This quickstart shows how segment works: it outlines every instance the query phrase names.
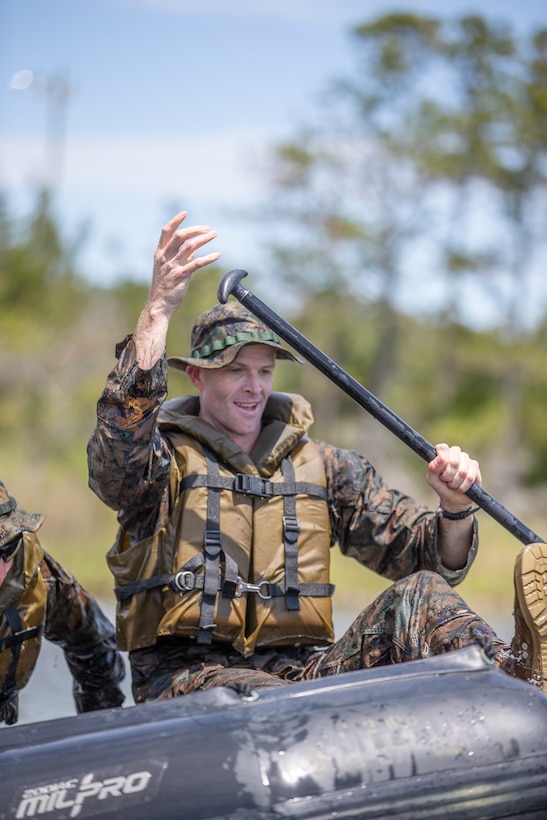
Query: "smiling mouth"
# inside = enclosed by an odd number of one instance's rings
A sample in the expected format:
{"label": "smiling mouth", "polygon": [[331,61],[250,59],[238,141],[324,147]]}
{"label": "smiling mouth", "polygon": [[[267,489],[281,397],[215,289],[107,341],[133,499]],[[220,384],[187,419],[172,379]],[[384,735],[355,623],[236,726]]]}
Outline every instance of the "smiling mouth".
{"label": "smiling mouth", "polygon": [[259,402],[235,402],[235,405],[239,408],[243,410],[254,410],[259,406]]}

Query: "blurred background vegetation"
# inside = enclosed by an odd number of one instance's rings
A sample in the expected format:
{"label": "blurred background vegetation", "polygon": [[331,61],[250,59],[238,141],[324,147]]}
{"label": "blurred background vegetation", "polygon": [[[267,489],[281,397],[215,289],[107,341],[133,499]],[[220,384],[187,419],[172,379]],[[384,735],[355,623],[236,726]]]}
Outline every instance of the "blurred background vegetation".
{"label": "blurred background vegetation", "polygon": [[[315,121],[296,127],[292,138],[274,146],[257,170],[264,196],[251,216],[267,238],[270,266],[246,284],[430,442],[456,442],[480,460],[485,488],[536,532],[547,534],[547,447],[545,342],[547,337],[545,264],[547,181],[547,28],[518,39],[508,26],[476,16],[449,22],[407,14],[392,14],[353,29],[354,70],[328,87]],[[56,215],[55,190],[36,189],[32,212],[15,219],[8,198],[0,194],[0,434],[3,480],[25,508],[49,514],[42,530],[42,543],[100,597],[112,601],[112,584],[103,558],[115,534],[116,518],[87,488],[86,444],[95,420],[95,404],[114,359],[114,344],[133,330],[148,290],[129,275],[111,287],[98,287],[79,273],[78,257],[87,236],[67,236]],[[435,504],[424,481],[425,464],[310,365],[300,368],[279,364],[276,388],[304,393],[315,408],[314,436],[364,452],[388,481],[427,504]],[[479,514],[482,544],[476,567],[460,589],[470,604],[503,628],[512,608],[512,567],[520,543],[483,513]],[[194,316],[216,301],[216,286],[226,270],[219,268],[198,275],[169,333],[168,353],[185,353]],[[335,555],[335,575],[344,607],[357,612],[385,583]],[[191,388],[183,373],[172,373],[169,390],[173,396]]]}

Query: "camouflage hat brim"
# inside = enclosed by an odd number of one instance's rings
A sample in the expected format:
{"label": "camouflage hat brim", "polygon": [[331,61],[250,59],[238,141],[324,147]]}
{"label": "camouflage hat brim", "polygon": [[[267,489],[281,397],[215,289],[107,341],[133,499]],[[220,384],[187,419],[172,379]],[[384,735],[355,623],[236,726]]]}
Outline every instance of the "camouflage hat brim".
{"label": "camouflage hat brim", "polygon": [[191,335],[190,357],[169,357],[167,361],[170,366],[183,371],[190,365],[202,368],[215,369],[221,368],[231,363],[246,344],[263,344],[275,349],[276,357],[303,364],[303,360],[282,346],[280,337],[270,328],[258,319],[238,302],[233,301],[225,304],[218,304],[203,313],[195,320]]}
{"label": "camouflage hat brim", "polygon": [[46,514],[31,514],[17,505],[11,512],[0,516],[0,546],[4,545],[14,538],[26,531],[31,532],[36,532],[42,524],[46,517]]}
{"label": "camouflage hat brim", "polygon": [[276,354],[276,358],[288,360],[301,364],[305,363],[303,359],[275,342],[259,340],[255,338],[252,338],[247,341],[238,342],[205,358],[193,357],[169,357],[167,360],[168,365],[176,369],[184,371],[188,365],[192,365],[203,368],[213,369],[217,369],[225,366],[233,361],[244,346],[248,344],[260,344],[268,346],[275,349]]}

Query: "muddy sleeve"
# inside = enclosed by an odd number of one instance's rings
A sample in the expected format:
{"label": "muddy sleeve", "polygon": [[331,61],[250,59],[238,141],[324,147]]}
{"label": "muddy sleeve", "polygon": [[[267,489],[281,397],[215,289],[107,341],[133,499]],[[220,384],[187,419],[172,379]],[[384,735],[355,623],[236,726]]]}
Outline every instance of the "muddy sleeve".
{"label": "muddy sleeve", "polygon": [[40,567],[46,589],[47,601],[44,637],[61,648],[64,654],[73,679],[73,692],[77,711],[82,712],[118,706],[124,702],[124,696],[120,684],[125,675],[124,661],[116,646],[114,627],[92,596],[83,588],[72,574],[62,567],[49,554],[45,553]]}
{"label": "muddy sleeve", "polygon": [[118,518],[123,528],[142,537],[154,531],[159,511],[167,502],[171,454],[168,443],[159,433],[156,426],[158,414],[167,395],[167,366],[165,357],[149,370],[141,370],[136,361],[136,350],[133,337],[129,336],[117,346],[117,364],[108,376],[105,387],[97,403],[97,422],[87,447],[89,486],[106,505],[118,512]]}
{"label": "muddy sleeve", "polygon": [[390,488],[369,462],[354,451],[338,449],[322,442],[317,442],[322,453],[327,475],[327,483],[333,540],[345,555],[352,557],[375,572],[394,581],[422,569],[437,571],[452,585],[460,583],[465,577],[476,555],[478,543],[477,525],[474,521],[473,543],[466,566],[459,570],[450,570],[442,565],[437,547],[438,523],[436,515],[426,507],[400,491]]}

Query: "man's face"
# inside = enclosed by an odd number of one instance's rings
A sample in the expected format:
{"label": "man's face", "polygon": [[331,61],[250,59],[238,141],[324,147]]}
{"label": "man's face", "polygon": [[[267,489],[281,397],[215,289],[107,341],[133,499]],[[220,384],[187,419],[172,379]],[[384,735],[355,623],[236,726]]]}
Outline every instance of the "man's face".
{"label": "man's face", "polygon": [[221,368],[211,370],[188,365],[187,372],[194,386],[200,391],[200,416],[218,429],[224,432],[246,452],[251,450],[260,434],[262,415],[267,401],[272,391],[273,377],[275,365],[275,351],[266,345],[260,344],[247,344],[241,350],[233,362]]}

